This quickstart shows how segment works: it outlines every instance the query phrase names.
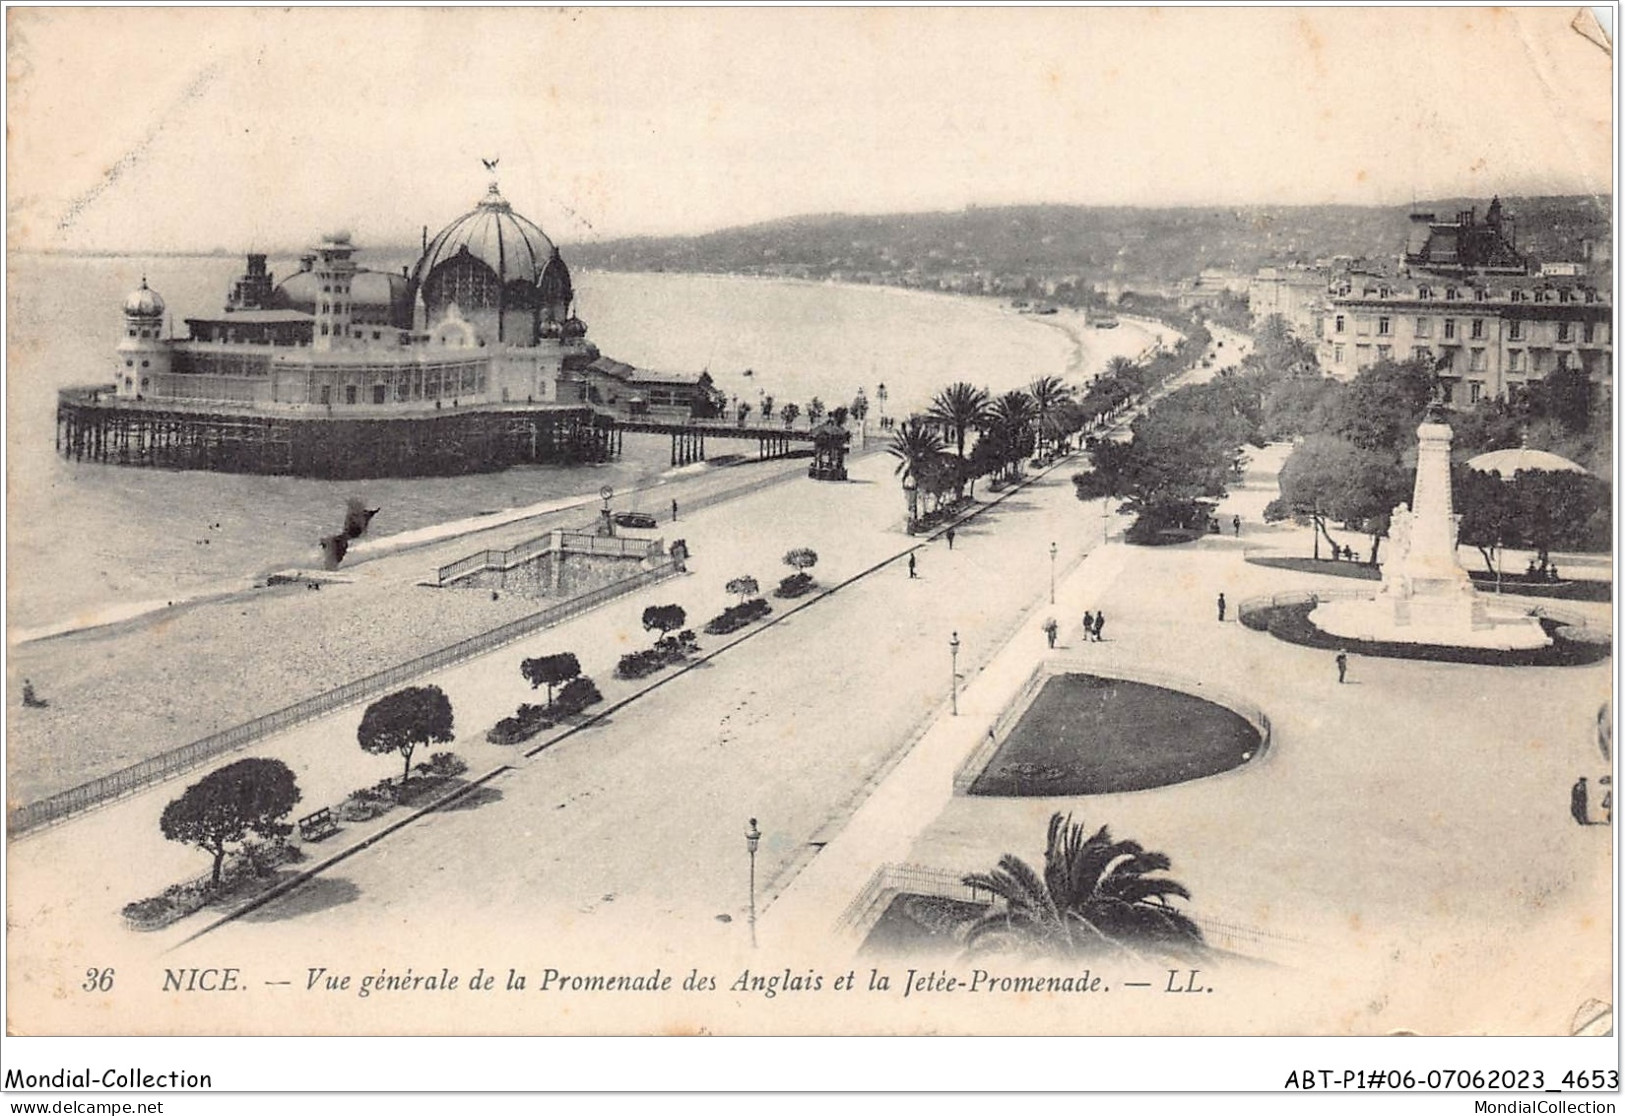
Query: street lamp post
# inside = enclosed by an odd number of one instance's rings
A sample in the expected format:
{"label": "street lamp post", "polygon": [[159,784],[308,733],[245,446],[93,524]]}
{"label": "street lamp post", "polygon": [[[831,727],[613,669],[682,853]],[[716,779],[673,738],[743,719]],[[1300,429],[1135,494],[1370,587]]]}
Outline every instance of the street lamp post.
{"label": "street lamp post", "polygon": [[755,818],[749,818],[749,826],[745,835],[749,857],[749,921],[751,944],[754,949],[757,945],[756,924],[755,874],[755,859],[761,835]]}
{"label": "street lamp post", "polygon": [[950,645],[952,664],[951,689],[951,714],[956,717],[958,712],[957,701],[957,684],[960,676],[957,667],[957,655],[961,644],[956,630],[951,634]]}
{"label": "street lamp post", "polygon": [[614,536],[614,524],[611,513],[611,501],[614,495],[613,486],[605,485],[598,491],[603,503],[601,514],[601,521],[600,533],[605,536]]}
{"label": "street lamp post", "polygon": [[1049,597],[1051,605],[1055,605],[1055,564],[1058,551],[1057,543],[1052,542],[1049,548],[1050,562],[1050,590]]}

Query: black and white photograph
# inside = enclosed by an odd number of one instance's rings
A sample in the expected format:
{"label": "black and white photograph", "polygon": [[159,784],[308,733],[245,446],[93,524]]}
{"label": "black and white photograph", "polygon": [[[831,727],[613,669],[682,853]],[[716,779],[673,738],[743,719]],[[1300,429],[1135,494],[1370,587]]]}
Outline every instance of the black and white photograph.
{"label": "black and white photograph", "polygon": [[[28,1041],[111,1038],[616,1037],[694,1036],[1100,1038],[1141,1044],[1049,1089],[1617,1093],[1614,775],[1613,8],[61,8],[7,8],[5,388],[5,983],[7,1095],[339,1089],[337,1073],[270,1059],[213,1075],[197,1056],[102,1063]],[[445,1089],[450,1066],[431,1058],[345,1067],[352,1089]],[[1286,1057],[1285,1039],[1392,1039],[1357,1062]],[[1204,1069],[1153,1052],[1195,1038],[1256,1040]],[[481,1087],[539,1090],[515,1057]],[[802,1088],[858,1087],[832,1064]],[[1492,1039],[1561,1040],[1509,1058]]]}

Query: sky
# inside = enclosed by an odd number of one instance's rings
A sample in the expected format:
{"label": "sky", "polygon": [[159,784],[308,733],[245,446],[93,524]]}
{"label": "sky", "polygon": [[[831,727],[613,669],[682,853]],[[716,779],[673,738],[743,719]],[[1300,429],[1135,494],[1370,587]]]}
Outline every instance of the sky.
{"label": "sky", "polygon": [[1612,94],[1608,55],[1567,27],[1577,8],[1340,9],[1315,8],[777,9],[8,9],[8,234],[12,250],[278,250],[347,227],[361,245],[412,242],[472,207],[489,181],[479,159],[496,157],[503,194],[560,242],[688,233],[806,213],[919,211],[1014,203],[1146,205],[1403,204],[1420,197],[1611,192]]}

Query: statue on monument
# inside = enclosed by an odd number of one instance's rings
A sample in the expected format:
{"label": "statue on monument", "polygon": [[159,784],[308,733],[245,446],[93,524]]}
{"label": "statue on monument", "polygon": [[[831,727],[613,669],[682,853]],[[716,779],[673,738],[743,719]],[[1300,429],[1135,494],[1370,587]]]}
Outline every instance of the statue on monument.
{"label": "statue on monument", "polygon": [[1390,517],[1389,540],[1389,554],[1387,563],[1396,566],[1402,565],[1409,553],[1411,541],[1411,521],[1412,515],[1408,503],[1402,502],[1393,509]]}

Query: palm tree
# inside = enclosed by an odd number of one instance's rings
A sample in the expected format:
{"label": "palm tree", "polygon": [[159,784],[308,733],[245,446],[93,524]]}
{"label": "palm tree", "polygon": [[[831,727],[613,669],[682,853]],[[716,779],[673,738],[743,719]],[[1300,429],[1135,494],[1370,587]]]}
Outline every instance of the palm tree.
{"label": "palm tree", "polygon": [[1203,934],[1193,920],[1170,904],[1170,897],[1190,899],[1189,891],[1174,879],[1151,875],[1169,869],[1169,858],[1131,841],[1114,842],[1105,826],[1086,838],[1085,827],[1056,812],[1051,819],[1042,877],[1017,856],[1005,854],[994,871],[964,876],[964,885],[994,894],[1003,902],[967,928],[965,942],[972,952],[1014,950],[1030,954],[1069,957],[1119,954],[1138,960],[1154,957],[1188,958],[1204,950]]}
{"label": "palm tree", "polygon": [[1037,421],[1040,438],[1058,433],[1055,425],[1062,405],[1072,399],[1073,389],[1058,377],[1052,375],[1038,378],[1029,385],[1027,393],[1031,398],[1037,414]]}
{"label": "palm tree", "polygon": [[1007,472],[1032,451],[1031,426],[1036,412],[1032,399],[1024,391],[1006,392],[992,403],[986,425],[1003,451],[1002,455]]}
{"label": "palm tree", "polygon": [[1135,372],[1136,366],[1132,360],[1124,356],[1115,356],[1107,363],[1102,378],[1121,379],[1127,379],[1132,378]]}
{"label": "palm tree", "polygon": [[942,443],[934,429],[916,417],[912,417],[895,431],[887,452],[899,461],[894,473],[902,477],[908,500],[909,525],[911,530],[917,517],[917,490],[920,483],[928,474],[933,462],[944,453]]}
{"label": "palm tree", "polygon": [[991,404],[989,394],[985,389],[975,387],[965,382],[957,382],[942,390],[933,399],[926,415],[953,431],[956,455],[962,463],[965,451],[965,439],[967,431],[983,424],[988,417]]}

